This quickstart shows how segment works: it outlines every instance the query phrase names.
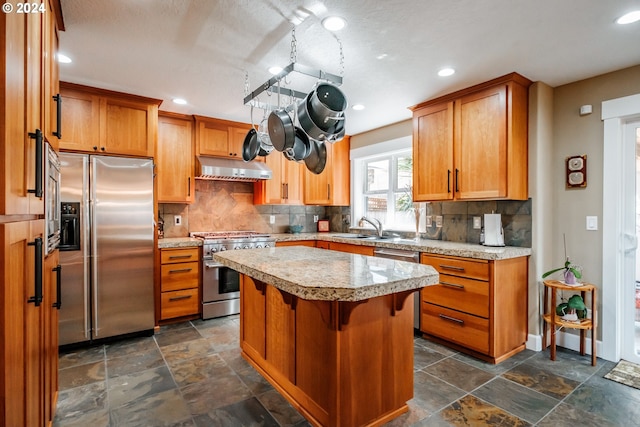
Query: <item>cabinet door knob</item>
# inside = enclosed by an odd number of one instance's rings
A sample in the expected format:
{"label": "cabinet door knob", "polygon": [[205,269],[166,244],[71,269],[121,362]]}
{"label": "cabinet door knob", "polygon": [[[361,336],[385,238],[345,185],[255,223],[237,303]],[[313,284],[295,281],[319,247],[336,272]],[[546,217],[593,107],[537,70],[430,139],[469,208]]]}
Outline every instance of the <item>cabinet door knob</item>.
{"label": "cabinet door knob", "polygon": [[94,151],[97,151],[98,147],[97,146],[93,146]]}

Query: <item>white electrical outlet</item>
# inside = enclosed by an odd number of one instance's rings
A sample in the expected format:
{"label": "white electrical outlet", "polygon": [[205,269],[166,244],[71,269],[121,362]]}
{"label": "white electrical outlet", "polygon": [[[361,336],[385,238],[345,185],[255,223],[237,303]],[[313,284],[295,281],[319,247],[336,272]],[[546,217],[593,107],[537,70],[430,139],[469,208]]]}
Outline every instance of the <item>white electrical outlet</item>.
{"label": "white electrical outlet", "polygon": [[426,227],[432,227],[432,217],[431,215],[427,215],[425,216],[426,222]]}
{"label": "white electrical outlet", "polygon": [[481,227],[481,217],[477,216],[474,216],[473,219],[473,228],[476,229],[480,229]]}
{"label": "white electrical outlet", "polygon": [[441,228],[443,225],[443,217],[439,215],[437,216],[436,217],[436,226],[437,228]]}
{"label": "white electrical outlet", "polygon": [[318,215],[314,215],[313,218],[314,223],[317,223],[319,219],[319,216]]}
{"label": "white electrical outlet", "polygon": [[594,231],[598,230],[598,217],[596,216],[586,216],[586,230]]}
{"label": "white electrical outlet", "polygon": [[269,224],[274,224],[275,222],[275,215],[270,215],[269,218]]}
{"label": "white electrical outlet", "polygon": [[174,218],[174,225],[179,226],[183,223],[182,222],[181,215],[175,215]]}

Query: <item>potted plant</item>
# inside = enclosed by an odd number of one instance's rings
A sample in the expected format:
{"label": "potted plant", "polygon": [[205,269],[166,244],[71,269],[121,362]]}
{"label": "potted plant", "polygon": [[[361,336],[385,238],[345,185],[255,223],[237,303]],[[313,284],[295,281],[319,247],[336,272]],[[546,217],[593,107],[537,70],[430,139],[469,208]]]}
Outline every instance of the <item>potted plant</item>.
{"label": "potted plant", "polygon": [[563,267],[555,268],[549,271],[545,272],[542,276],[543,279],[554,273],[564,270],[563,275],[565,284],[576,284],[576,279],[580,279],[582,276],[580,271],[570,262],[569,258],[566,254],[566,238],[563,233],[564,246],[565,260],[566,260]]}
{"label": "potted plant", "polygon": [[556,314],[560,316],[563,320],[568,321],[576,322],[582,319],[586,318],[587,313],[586,306],[581,296],[575,293],[567,302],[560,303],[556,308]]}

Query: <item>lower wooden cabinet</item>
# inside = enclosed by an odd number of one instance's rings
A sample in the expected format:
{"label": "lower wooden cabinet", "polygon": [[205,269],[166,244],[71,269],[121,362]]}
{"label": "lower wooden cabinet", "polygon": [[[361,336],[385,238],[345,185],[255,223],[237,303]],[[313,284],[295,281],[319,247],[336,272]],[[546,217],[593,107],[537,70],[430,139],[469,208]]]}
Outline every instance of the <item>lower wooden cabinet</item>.
{"label": "lower wooden cabinet", "polygon": [[316,247],[316,241],[314,240],[303,240],[299,241],[284,241],[278,242],[276,243],[276,247],[290,246],[299,246]]}
{"label": "lower wooden cabinet", "polygon": [[200,264],[198,248],[172,248],[170,249],[161,249],[161,321],[188,316],[198,315],[200,308],[200,290]]}
{"label": "lower wooden cabinet", "polygon": [[433,266],[440,274],[439,284],[424,288],[421,292],[420,330],[429,338],[448,344],[459,350],[464,351],[484,360],[497,363],[524,349],[528,331],[528,292],[528,257],[523,257],[501,260],[485,260],[423,254],[420,262]]}
{"label": "lower wooden cabinet", "polygon": [[333,250],[351,253],[372,256],[374,255],[374,246],[364,246],[352,244],[343,243],[335,242],[329,242],[328,249]]}
{"label": "lower wooden cabinet", "polygon": [[52,305],[56,302],[57,275],[53,270],[58,264],[58,252],[54,251],[45,259],[42,251],[44,220],[34,220],[5,223],[0,223],[0,269],[2,273],[0,291],[0,392],[0,426],[41,427],[52,423],[57,397],[57,366],[58,358],[57,332],[58,328],[57,311]]}

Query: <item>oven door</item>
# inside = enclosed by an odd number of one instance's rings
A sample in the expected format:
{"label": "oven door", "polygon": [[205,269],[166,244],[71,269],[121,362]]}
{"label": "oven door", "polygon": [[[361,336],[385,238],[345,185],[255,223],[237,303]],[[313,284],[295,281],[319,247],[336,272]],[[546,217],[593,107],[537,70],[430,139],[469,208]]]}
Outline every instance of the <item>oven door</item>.
{"label": "oven door", "polygon": [[203,303],[240,298],[240,276],[238,272],[213,260],[203,260],[204,267],[203,276]]}

